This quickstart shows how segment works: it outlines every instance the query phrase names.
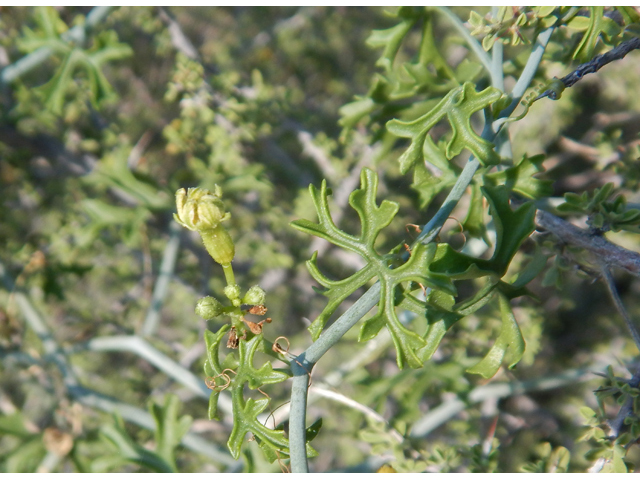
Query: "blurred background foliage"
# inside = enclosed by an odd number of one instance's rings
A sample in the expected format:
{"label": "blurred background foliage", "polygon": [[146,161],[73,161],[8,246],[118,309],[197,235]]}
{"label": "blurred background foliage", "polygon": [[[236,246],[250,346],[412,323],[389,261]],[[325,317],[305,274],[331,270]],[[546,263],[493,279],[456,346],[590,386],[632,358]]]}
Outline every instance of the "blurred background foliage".
{"label": "blurred background foliage", "polygon": [[[0,292],[0,471],[280,471],[279,463],[267,464],[251,443],[238,464],[224,451],[231,419],[209,422],[202,368],[204,358],[203,332],[208,326],[192,312],[198,298],[222,289],[225,280],[194,235],[172,228],[173,194],[180,187],[220,185],[233,218],[227,225],[236,243],[235,273],[241,285],[259,284],[268,292],[269,336],[286,336],[296,354],[312,342],[305,326],[324,308],[324,299],[316,293],[304,263],[316,249],[325,273],[340,279],[362,266],[360,259],[294,231],[288,222],[315,216],[306,186],[326,180],[334,192],[334,219],[348,232],[357,216],[346,204],[364,166],[378,171],[381,197],[400,203],[400,213],[379,241],[380,251],[416,236],[406,225],[425,222],[440,204],[446,191],[411,190],[412,178],[401,174],[397,161],[402,146],[382,126],[401,113],[416,116],[449,90],[450,70],[482,85],[484,72],[465,59],[468,51],[445,18],[435,15],[432,35],[445,64],[431,73],[435,87],[428,92],[389,93],[375,40],[365,43],[371,33],[397,24],[382,8],[282,7],[105,8],[83,38],[69,35],[90,21],[89,7],[0,7],[0,183],[0,256],[4,288]],[[466,318],[448,332],[436,355],[423,369],[398,371],[391,342],[360,345],[353,331],[314,369],[313,382],[336,390],[385,418],[386,425],[372,420],[372,414],[312,393],[309,419],[323,418],[323,428],[313,444],[320,456],[312,461],[315,471],[369,471],[389,462],[397,471],[543,471],[555,468],[583,471],[593,463],[587,453],[596,444],[579,439],[594,417],[580,408],[599,409],[594,389],[627,374],[637,350],[595,275],[581,263],[581,255],[536,232],[513,264],[522,265],[539,245],[549,257],[548,270],[531,286],[539,301],[520,297],[513,306],[527,343],[526,355],[516,371],[502,371],[488,383],[532,381],[526,389],[510,395],[473,396],[486,381],[464,372],[485,353],[501,324],[497,310]],[[633,53],[566,91],[560,101],[541,100],[511,130],[514,157],[544,153],[545,180],[553,180],[553,201],[570,191],[579,195],[610,182],[626,197],[624,205],[638,205],[640,101],[636,93],[640,55]],[[549,47],[538,81],[564,76],[574,66],[566,28]],[[466,406],[418,436],[409,436],[410,428],[453,398],[467,398]],[[640,312],[640,284],[626,273],[616,278],[622,298],[634,319]],[[518,71],[531,48],[523,41],[504,46],[506,67]],[[410,33],[399,56],[406,61],[419,53],[420,31]],[[624,228],[607,238],[638,251],[638,237]],[[288,383],[268,389],[272,409],[287,403]],[[17,75],[9,69],[46,47],[50,54]],[[440,240],[462,245],[459,222],[450,220]],[[540,385],[565,372],[574,372],[552,389]],[[203,392],[185,382],[188,370],[202,383]],[[602,379],[588,372],[603,372],[608,364],[617,372]],[[471,18],[469,9],[453,8],[463,22]],[[456,218],[463,219],[468,205],[462,202]],[[625,459],[630,463],[638,456],[632,447]],[[604,47],[601,40],[592,46],[596,54]],[[582,57],[588,46],[576,43]],[[435,198],[425,210],[425,195]]]}

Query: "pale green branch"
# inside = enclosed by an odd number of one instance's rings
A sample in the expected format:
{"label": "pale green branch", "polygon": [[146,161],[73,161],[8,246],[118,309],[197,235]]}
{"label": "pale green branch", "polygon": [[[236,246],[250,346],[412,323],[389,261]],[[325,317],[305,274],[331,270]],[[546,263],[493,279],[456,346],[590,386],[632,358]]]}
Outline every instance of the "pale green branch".
{"label": "pale green branch", "polygon": [[170,281],[174,271],[176,262],[178,255],[182,228],[176,221],[171,221],[170,226],[170,238],[164,250],[159,272],[152,296],[151,303],[147,312],[141,331],[142,336],[147,337],[154,334],[159,324],[162,305],[167,294]]}
{"label": "pale green branch", "polygon": [[[352,327],[379,302],[380,286],[378,281],[353,305],[342,315],[304,352],[291,364],[294,375],[292,386],[290,424],[290,439],[291,463],[293,472],[300,473],[308,472],[308,464],[305,451],[306,439],[305,423],[309,374],[316,362]],[[480,165],[479,161],[472,156],[441,207],[436,214],[425,226],[416,242],[428,243],[434,240],[455,206],[463,195]],[[525,67],[512,92],[514,99],[509,107],[501,112],[501,117],[506,117],[512,113],[534,76],[552,32],[552,27],[540,33]],[[494,130],[493,125],[487,123],[482,135],[483,139],[493,140],[502,126]],[[488,55],[484,54],[487,68],[492,68]]]}
{"label": "pale green branch", "polygon": [[[4,68],[0,73],[0,85],[7,85],[19,78],[40,65],[50,57],[55,51],[49,47],[42,47],[37,50],[23,57],[14,63]],[[86,17],[85,22],[70,29],[62,35],[62,39],[66,41],[82,44],[85,40],[87,33],[104,20],[115,7],[111,6],[96,6]]]}
{"label": "pale green branch", "polygon": [[421,438],[426,436],[435,429],[473,404],[492,398],[503,398],[528,392],[554,389],[590,380],[594,378],[593,372],[605,369],[607,365],[603,363],[598,363],[586,369],[579,369],[569,370],[557,375],[519,382],[503,383],[493,383],[475,388],[469,394],[466,401],[460,398],[445,401],[413,424],[410,435],[411,438]]}

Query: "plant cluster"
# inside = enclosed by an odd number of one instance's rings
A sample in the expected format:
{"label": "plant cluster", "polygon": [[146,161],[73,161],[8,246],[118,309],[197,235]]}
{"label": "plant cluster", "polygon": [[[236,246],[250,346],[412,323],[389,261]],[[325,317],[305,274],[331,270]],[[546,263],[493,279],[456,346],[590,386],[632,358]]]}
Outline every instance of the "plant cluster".
{"label": "plant cluster", "polygon": [[637,460],[639,375],[631,361],[640,347],[637,327],[638,225],[638,102],[634,95],[640,13],[635,7],[544,7],[473,8],[401,7],[393,10],[340,8],[14,8],[0,19],[0,83],[5,88],[0,123],[0,174],[4,206],[0,215],[0,235],[6,248],[0,254],[0,355],[3,359],[0,393],[0,470],[5,471],[310,471],[347,469],[384,472],[633,471]]}

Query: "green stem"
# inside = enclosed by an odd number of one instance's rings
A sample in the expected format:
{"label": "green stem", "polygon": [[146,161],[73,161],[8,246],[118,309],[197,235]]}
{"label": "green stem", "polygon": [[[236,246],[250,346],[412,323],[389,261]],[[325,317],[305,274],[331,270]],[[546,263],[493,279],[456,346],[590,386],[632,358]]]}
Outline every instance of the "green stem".
{"label": "green stem", "polygon": [[446,7],[435,7],[435,9],[444,15],[458,31],[472,51],[473,51],[485,68],[490,74],[492,77],[492,84],[496,83],[495,73],[492,67],[492,61],[479,42],[472,36],[467,28],[464,24],[451,10]]}
{"label": "green stem", "polygon": [[229,285],[235,285],[235,278],[232,266],[229,262],[229,264],[223,265],[222,266],[225,277],[228,286]]}
{"label": "green stem", "polygon": [[[378,281],[321,335],[319,339],[315,342],[291,364],[294,376],[292,385],[289,438],[292,472],[297,473],[308,473],[308,465],[306,454],[306,433],[305,420],[309,373],[317,361],[352,327],[379,302],[380,285]],[[425,227],[417,240],[426,243],[433,241],[451,212],[462,196],[480,165],[479,161],[471,156],[459,178],[437,213]],[[513,100],[511,105],[501,112],[501,118],[510,115],[515,109],[537,70],[546,46],[553,31],[553,26],[540,33],[527,63],[512,92]],[[492,141],[499,132],[504,123],[496,121],[485,126],[482,137]],[[483,50],[481,54],[477,53],[487,68],[491,73],[491,61]],[[456,16],[454,20],[461,25],[468,36],[474,41],[469,44],[473,47],[474,42],[479,46],[478,42],[470,36]],[[438,9],[453,20],[453,15],[447,8]]]}

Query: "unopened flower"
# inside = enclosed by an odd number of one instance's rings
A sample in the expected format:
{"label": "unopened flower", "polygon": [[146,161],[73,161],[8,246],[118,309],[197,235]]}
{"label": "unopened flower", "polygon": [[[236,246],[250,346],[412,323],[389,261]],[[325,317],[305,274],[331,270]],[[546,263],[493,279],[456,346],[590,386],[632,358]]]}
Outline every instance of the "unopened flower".
{"label": "unopened flower", "polygon": [[242,299],[243,303],[250,305],[264,305],[265,301],[266,295],[265,291],[258,285],[253,285],[247,292]]}
{"label": "unopened flower", "polygon": [[217,227],[220,223],[230,218],[230,213],[225,212],[225,208],[224,203],[221,198],[222,193],[220,187],[216,184],[214,193],[206,189],[199,188],[179,189],[176,193],[177,214],[174,214],[174,219],[183,226],[193,231],[198,231]]}
{"label": "unopened flower", "polygon": [[240,287],[236,283],[231,285],[227,285],[224,289],[224,294],[235,306],[239,306],[241,304],[240,295]]}
{"label": "unopened flower", "polygon": [[207,296],[199,300],[196,306],[195,311],[196,314],[205,320],[211,320],[219,316],[223,311],[223,306],[218,300],[211,296]]}
{"label": "unopened flower", "polygon": [[220,187],[216,185],[213,192],[206,189],[199,188],[179,189],[176,193],[177,214],[174,214],[174,219],[184,227],[199,233],[208,252],[216,262],[224,266],[230,265],[235,255],[235,246],[228,232],[220,223],[230,219],[230,213],[226,212],[224,204],[221,198],[222,192]]}

